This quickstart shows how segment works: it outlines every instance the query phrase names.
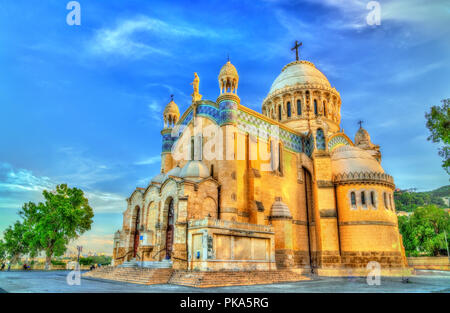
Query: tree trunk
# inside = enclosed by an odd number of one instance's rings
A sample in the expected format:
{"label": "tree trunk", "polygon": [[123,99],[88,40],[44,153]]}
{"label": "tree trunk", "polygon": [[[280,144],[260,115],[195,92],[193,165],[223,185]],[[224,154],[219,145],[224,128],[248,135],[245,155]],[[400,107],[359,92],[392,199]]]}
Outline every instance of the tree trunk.
{"label": "tree trunk", "polygon": [[46,257],[45,270],[50,270],[51,268],[51,255],[49,256],[48,254]]}

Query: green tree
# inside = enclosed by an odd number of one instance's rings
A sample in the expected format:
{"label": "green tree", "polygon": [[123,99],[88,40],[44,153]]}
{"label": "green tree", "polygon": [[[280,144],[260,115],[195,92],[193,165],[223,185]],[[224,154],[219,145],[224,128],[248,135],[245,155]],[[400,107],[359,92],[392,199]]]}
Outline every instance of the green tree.
{"label": "green tree", "polygon": [[77,238],[86,231],[90,230],[94,215],[93,211],[84,195],[83,191],[77,188],[70,188],[65,184],[61,184],[53,191],[44,190],[43,195],[45,199],[44,203],[35,204],[31,202],[25,204],[19,214],[23,217],[28,228],[25,236],[30,243],[30,253],[36,253],[41,250],[45,251],[46,257],[46,268],[48,269],[51,265],[51,260],[53,256],[60,256],[65,252],[70,241]]}
{"label": "green tree", "polygon": [[22,222],[16,221],[14,225],[9,227],[5,230],[3,235],[4,239],[4,247],[6,256],[12,263],[16,263],[22,255],[28,254],[29,248],[28,243],[25,239],[26,227]]}
{"label": "green tree", "polygon": [[4,241],[0,239],[0,262],[4,262],[6,258],[6,249]]}
{"label": "green tree", "polygon": [[40,204],[37,205],[32,202],[24,204],[22,208],[19,212],[19,214],[22,218],[24,222],[23,223],[26,228],[26,232],[23,235],[24,239],[27,243],[28,247],[28,252],[31,258],[35,257],[43,250],[43,246],[41,244],[39,236],[37,236],[37,232],[36,230],[39,220],[40,215],[38,213],[38,208]]}
{"label": "green tree", "polygon": [[433,256],[439,255],[441,251],[446,250],[446,244],[444,230],[450,233],[450,218],[448,213],[434,205],[430,205],[423,207],[419,207],[415,209],[413,214],[409,217],[402,216],[398,218],[399,224],[399,229],[403,237],[403,242],[407,255],[415,256],[416,255],[423,254]]}
{"label": "green tree", "polygon": [[442,167],[450,174],[450,99],[443,99],[442,102],[442,106],[432,106],[430,112],[425,114],[426,122],[427,127],[432,134],[427,139],[436,143],[440,143],[443,145],[439,150],[439,154],[443,159]]}

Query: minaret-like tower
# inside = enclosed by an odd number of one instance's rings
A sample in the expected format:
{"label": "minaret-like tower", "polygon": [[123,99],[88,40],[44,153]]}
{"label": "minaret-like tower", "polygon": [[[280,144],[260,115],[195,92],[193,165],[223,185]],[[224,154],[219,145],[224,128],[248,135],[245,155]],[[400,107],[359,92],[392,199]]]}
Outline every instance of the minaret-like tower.
{"label": "minaret-like tower", "polygon": [[227,93],[232,93],[237,94],[238,83],[239,81],[239,76],[236,69],[232,63],[228,60],[227,62],[222,68],[219,74],[218,81],[219,79],[220,94]]}
{"label": "minaret-like tower", "polygon": [[171,151],[174,142],[176,138],[172,136],[172,130],[175,125],[179,120],[180,116],[179,108],[173,99],[173,95],[171,95],[171,100],[166,106],[163,112],[164,123],[164,127],[162,131],[161,130],[162,140],[161,167],[161,173],[166,173],[175,166]]}
{"label": "minaret-like tower", "polygon": [[237,91],[239,78],[237,71],[233,64],[229,60],[222,68],[219,74],[218,78],[220,90],[220,95],[215,102],[219,105],[220,119],[219,123],[222,133],[224,146],[223,153],[223,160],[220,164],[218,170],[218,179],[222,185],[227,187],[221,189],[220,203],[221,213],[220,219],[231,220],[237,220],[237,169],[236,158],[237,150],[236,146],[237,142],[237,130],[238,106],[240,103],[240,99],[237,95]]}

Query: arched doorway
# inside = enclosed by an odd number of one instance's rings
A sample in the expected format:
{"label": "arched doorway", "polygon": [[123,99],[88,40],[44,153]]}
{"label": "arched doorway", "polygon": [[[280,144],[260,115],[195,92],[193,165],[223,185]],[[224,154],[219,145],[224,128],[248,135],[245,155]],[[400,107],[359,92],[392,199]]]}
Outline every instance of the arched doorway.
{"label": "arched doorway", "polygon": [[140,235],[139,229],[140,225],[140,208],[138,205],[136,208],[135,228],[134,236],[133,255],[134,259],[137,255],[138,247],[139,247]]}
{"label": "arched doorway", "polygon": [[307,222],[308,247],[309,257],[309,262],[312,271],[317,265],[315,255],[316,252],[314,248],[315,236],[314,229],[315,231],[315,223],[313,201],[312,181],[312,177],[310,173],[307,169],[303,167],[304,180],[305,192],[305,202]]}
{"label": "arched doorway", "polygon": [[174,226],[174,203],[173,199],[170,199],[168,206],[168,216],[167,220],[166,239],[166,259],[171,259],[172,252],[173,248]]}

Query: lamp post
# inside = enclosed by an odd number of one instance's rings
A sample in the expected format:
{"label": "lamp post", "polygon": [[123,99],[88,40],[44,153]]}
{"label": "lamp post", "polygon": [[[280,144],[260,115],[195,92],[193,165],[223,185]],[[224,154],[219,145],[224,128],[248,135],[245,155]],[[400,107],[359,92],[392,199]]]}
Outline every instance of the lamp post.
{"label": "lamp post", "polygon": [[80,266],[79,262],[80,258],[80,253],[82,252],[82,248],[84,247],[81,246],[77,246],[78,255],[77,258],[77,265],[78,269]]}

